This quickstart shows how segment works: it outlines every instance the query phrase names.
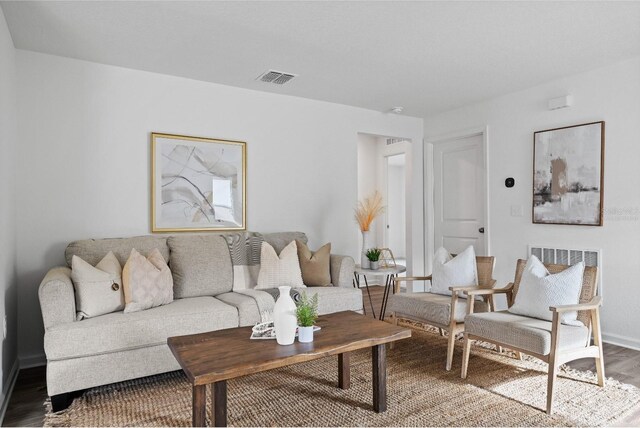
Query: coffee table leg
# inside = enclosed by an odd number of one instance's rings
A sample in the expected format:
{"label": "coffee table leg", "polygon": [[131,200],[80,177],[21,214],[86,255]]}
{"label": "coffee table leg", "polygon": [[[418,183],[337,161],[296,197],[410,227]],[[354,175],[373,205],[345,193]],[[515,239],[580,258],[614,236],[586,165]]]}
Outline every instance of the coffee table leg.
{"label": "coffee table leg", "polygon": [[213,422],[215,427],[227,427],[227,386],[226,381],[219,381],[212,384],[212,413],[214,421]]}
{"label": "coffee table leg", "polygon": [[350,352],[345,352],[347,353],[338,354],[338,384],[339,388],[344,389],[349,389],[350,385]]}
{"label": "coffee table leg", "polygon": [[376,412],[380,413],[386,411],[387,407],[386,386],[386,349],[385,344],[372,346],[372,364],[373,386],[373,407]]}
{"label": "coffee table leg", "polygon": [[206,421],[205,417],[206,413],[206,385],[193,385],[193,393],[192,400],[193,398],[192,409],[192,426],[197,427],[206,427]]}

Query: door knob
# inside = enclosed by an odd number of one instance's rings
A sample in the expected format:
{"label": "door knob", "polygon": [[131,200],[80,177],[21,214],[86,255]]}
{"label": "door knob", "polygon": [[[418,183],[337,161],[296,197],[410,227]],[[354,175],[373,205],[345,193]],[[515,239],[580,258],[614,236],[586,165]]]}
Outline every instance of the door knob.
{"label": "door knob", "polygon": [[484,234],[485,232],[485,231],[484,227],[481,227],[481,229],[480,227],[478,231],[480,231],[478,232]]}

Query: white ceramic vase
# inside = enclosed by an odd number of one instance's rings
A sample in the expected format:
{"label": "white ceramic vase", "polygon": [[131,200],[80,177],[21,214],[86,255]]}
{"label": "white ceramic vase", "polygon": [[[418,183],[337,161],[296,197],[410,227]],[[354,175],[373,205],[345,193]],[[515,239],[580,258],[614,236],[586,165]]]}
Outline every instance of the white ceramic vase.
{"label": "white ceramic vase", "polygon": [[375,261],[375,262],[370,261],[370,269],[373,270],[378,270],[379,268],[379,261]]}
{"label": "white ceramic vase", "polygon": [[306,343],[313,342],[314,335],[313,326],[309,327],[298,327],[298,341],[302,343]]}
{"label": "white ceramic vase", "polygon": [[370,232],[368,231],[362,231],[362,241],[361,264],[361,268],[365,269],[369,269],[370,267],[370,262],[366,255],[366,253],[369,247],[369,236]]}
{"label": "white ceramic vase", "polygon": [[294,343],[296,330],[297,326],[296,307],[295,303],[290,295],[290,291],[291,287],[287,286],[280,286],[279,289],[280,293],[274,307],[273,317],[277,343],[281,345],[289,345]]}

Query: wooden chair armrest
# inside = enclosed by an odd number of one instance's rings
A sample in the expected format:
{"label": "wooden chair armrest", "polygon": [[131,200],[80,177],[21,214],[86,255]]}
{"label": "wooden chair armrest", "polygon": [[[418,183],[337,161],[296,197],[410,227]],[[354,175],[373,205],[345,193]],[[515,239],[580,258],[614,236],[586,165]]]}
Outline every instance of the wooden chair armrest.
{"label": "wooden chair armrest", "polygon": [[429,276],[413,277],[396,277],[392,280],[395,282],[410,281],[420,281],[429,280],[429,282],[432,278],[430,274]]}
{"label": "wooden chair armrest", "polygon": [[451,286],[453,287],[449,287],[449,289],[452,293],[463,292],[465,293],[471,291],[477,290],[481,289],[477,286]]}
{"label": "wooden chair armrest", "polygon": [[464,293],[471,296],[478,296],[489,295],[502,294],[511,293],[513,289],[513,284],[509,284],[509,285],[503,288],[473,288],[469,290],[465,290]]}
{"label": "wooden chair armrest", "polygon": [[549,307],[549,311],[561,313],[571,311],[592,310],[599,308],[602,304],[602,300],[601,296],[596,296],[589,302],[580,304],[568,305],[553,306]]}

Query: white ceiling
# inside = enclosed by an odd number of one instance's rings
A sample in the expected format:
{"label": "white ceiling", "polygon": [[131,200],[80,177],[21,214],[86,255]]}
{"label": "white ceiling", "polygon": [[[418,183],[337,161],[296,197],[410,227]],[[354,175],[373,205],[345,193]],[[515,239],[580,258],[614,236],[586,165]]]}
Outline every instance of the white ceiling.
{"label": "white ceiling", "polygon": [[[6,2],[1,5],[17,48],[253,89],[281,93],[386,111],[392,106],[405,106],[404,114],[420,117],[532,86],[560,77],[588,70],[640,54],[640,2],[301,2]],[[254,81],[258,75],[269,68],[300,75],[283,87]]]}

